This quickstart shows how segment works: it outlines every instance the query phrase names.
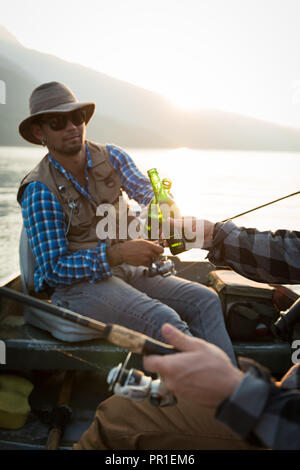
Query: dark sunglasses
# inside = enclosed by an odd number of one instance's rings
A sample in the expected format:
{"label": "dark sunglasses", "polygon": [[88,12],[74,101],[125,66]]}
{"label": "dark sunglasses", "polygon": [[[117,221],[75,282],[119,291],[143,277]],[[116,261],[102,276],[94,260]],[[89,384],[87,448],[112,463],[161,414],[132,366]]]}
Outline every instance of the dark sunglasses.
{"label": "dark sunglasses", "polygon": [[85,111],[81,110],[75,110],[69,113],[53,114],[54,115],[44,117],[39,121],[43,124],[48,124],[52,130],[57,131],[63,130],[66,126],[69,119],[75,126],[79,126],[85,122],[86,116]]}

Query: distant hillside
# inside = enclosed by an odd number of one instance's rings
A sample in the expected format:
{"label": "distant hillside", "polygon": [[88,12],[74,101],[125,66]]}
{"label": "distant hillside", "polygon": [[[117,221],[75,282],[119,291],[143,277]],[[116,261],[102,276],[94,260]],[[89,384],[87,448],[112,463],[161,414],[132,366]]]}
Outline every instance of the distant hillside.
{"label": "distant hillside", "polygon": [[53,56],[23,47],[4,27],[0,26],[0,80],[5,81],[7,93],[6,104],[0,104],[0,145],[26,145],[18,135],[17,129],[20,121],[29,114],[28,99],[32,90],[41,83],[54,80],[63,82],[71,87],[81,101],[96,101],[96,113],[88,128],[88,138],[105,143],[110,142],[127,147],[183,147],[252,150],[300,151],[300,129],[290,128],[244,116],[213,110],[203,110],[196,112],[183,111],[174,107],[165,99],[159,95],[77,64],[70,63]]}

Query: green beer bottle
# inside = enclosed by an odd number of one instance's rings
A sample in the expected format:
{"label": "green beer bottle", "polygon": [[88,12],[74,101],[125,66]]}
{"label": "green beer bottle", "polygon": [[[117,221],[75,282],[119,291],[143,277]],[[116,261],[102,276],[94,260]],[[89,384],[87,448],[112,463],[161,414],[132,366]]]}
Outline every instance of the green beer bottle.
{"label": "green beer bottle", "polygon": [[162,213],[157,202],[155,197],[154,197],[149,206],[148,212],[147,227],[147,231],[148,239],[151,240],[158,240],[160,236],[160,232],[162,224]]}
{"label": "green beer bottle", "polygon": [[[169,214],[171,218],[179,217],[178,210],[174,202],[169,194],[171,187],[171,180],[165,178],[162,183],[157,171],[154,167],[147,172],[151,182],[155,198],[150,204],[148,215],[148,237],[149,235],[149,228],[151,232],[151,221],[152,217],[157,218],[159,225],[161,229],[162,223],[165,219],[162,208],[166,203],[169,207]],[[185,244],[183,239],[175,239],[174,227],[170,227],[170,238],[167,240],[169,249],[173,255],[176,255],[184,251],[185,251]]]}

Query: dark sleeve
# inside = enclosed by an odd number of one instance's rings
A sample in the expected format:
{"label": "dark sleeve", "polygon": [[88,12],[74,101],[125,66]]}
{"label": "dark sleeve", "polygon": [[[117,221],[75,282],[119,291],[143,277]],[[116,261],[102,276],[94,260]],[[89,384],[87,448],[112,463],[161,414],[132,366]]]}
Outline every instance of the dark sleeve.
{"label": "dark sleeve", "polygon": [[229,266],[242,275],[259,282],[269,283],[300,284],[300,232],[285,230],[279,230],[275,232],[267,231],[261,232],[253,228],[238,227],[231,221],[224,223],[217,223],[215,227],[213,241],[209,249],[208,257],[209,261],[218,266]]}
{"label": "dark sleeve", "polygon": [[244,378],[233,394],[218,407],[216,414],[216,418],[235,432],[241,437],[252,442],[255,438],[263,447],[278,450],[300,450],[300,364],[296,364],[293,368],[293,389],[286,381],[282,381],[278,386],[259,366],[254,366],[249,369]]}

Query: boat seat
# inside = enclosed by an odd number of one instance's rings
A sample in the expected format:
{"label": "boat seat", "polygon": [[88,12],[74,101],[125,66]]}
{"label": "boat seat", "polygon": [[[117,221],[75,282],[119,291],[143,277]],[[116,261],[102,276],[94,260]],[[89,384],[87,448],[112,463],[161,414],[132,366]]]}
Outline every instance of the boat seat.
{"label": "boat seat", "polygon": [[[98,332],[92,330],[62,318],[52,315],[37,308],[29,306],[24,306],[24,318],[25,322],[48,332],[54,337],[60,340],[68,342],[79,342],[99,338]],[[25,227],[23,226],[21,232],[19,248],[20,272],[23,292],[27,294],[34,291],[34,277],[35,261],[28,239]]]}

